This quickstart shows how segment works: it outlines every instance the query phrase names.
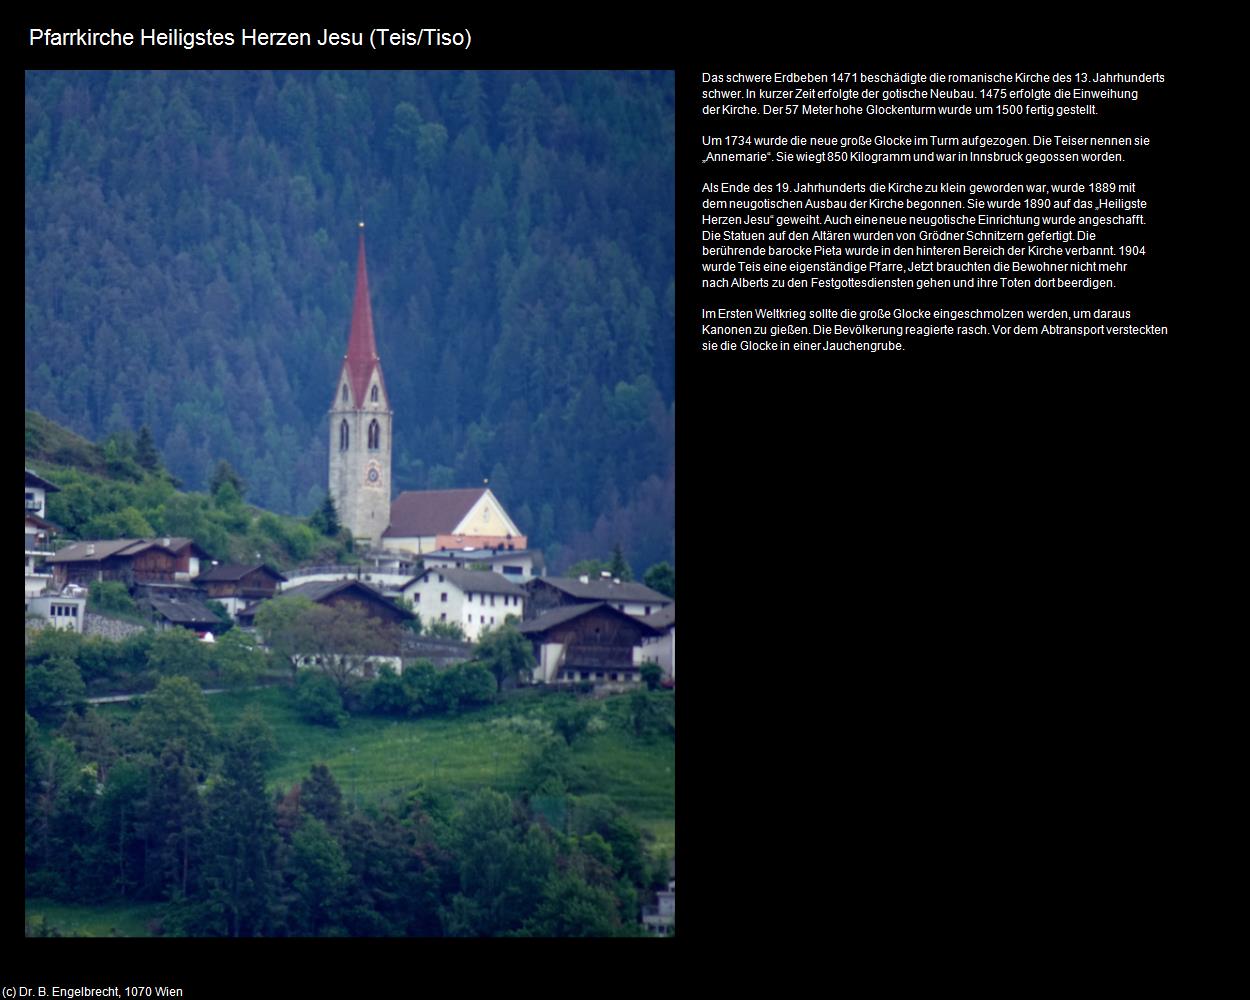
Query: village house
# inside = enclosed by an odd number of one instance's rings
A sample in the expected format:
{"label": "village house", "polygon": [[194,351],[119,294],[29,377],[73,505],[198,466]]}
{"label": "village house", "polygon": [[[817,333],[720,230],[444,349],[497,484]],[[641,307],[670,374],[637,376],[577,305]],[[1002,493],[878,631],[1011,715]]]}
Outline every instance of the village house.
{"label": "village house", "polygon": [[229,623],[222,622],[195,591],[183,589],[172,589],[152,588],[138,598],[137,603],[142,607],[150,610],[158,629],[184,628],[195,632],[200,635],[225,631]]}
{"label": "village house", "polygon": [[197,587],[210,599],[221,602],[233,617],[248,604],[275,596],[280,585],[288,579],[273,568],[263,563],[249,565],[231,564],[216,565],[201,573],[195,580]]}
{"label": "village house", "polygon": [[[345,604],[355,605],[362,608],[368,616],[392,624],[403,624],[412,619],[412,614],[391,601],[371,586],[356,580],[337,580],[313,582],[283,589],[280,596],[303,596],[315,603],[333,607]],[[256,611],[264,602],[257,601],[240,610],[237,616],[239,624],[249,627],[253,625]]]}
{"label": "village house", "polygon": [[629,615],[645,617],[672,603],[673,599],[639,583],[614,579],[606,573],[595,579],[585,575],[578,578],[545,577],[528,580],[524,586],[529,596],[527,606],[531,619],[551,609],[581,604],[604,602]]}
{"label": "village house", "polygon": [[53,569],[56,588],[61,589],[70,583],[88,586],[95,581],[120,581],[129,587],[142,583],[174,583],[181,563],[178,553],[159,542],[141,539],[116,539],[108,540],[75,542],[60,550],[48,560]]}
{"label": "village house", "polygon": [[54,577],[46,565],[46,559],[52,555],[51,538],[56,529],[52,523],[46,520],[46,493],[59,491],[59,487],[44,479],[29,469],[25,469],[25,580],[24,595],[27,600],[44,592]]}
{"label": "village house", "polygon": [[643,619],[646,623],[659,630],[660,634],[653,637],[644,638],[642,644],[642,656],[644,661],[649,660],[660,666],[667,681],[675,681],[675,604],[670,604]]}
{"label": "village house", "polygon": [[524,615],[525,589],[500,574],[483,570],[429,568],[411,580],[403,589],[403,596],[412,602],[413,608],[425,623],[440,622],[455,622],[460,624],[468,640],[476,641],[485,629],[503,624],[507,616],[514,615],[519,621]]}
{"label": "village house", "polygon": [[520,549],[482,548],[468,546],[463,549],[440,549],[420,556],[424,568],[485,569],[498,573],[517,583],[522,583],[536,576],[541,576],[543,567],[542,553],[537,550]]}
{"label": "village house", "polygon": [[621,691],[637,687],[640,682],[643,639],[658,635],[659,631],[640,617],[628,614],[609,604],[601,602],[569,605],[552,609],[520,626],[519,631],[533,642],[537,665],[533,676],[534,682],[559,685],[592,682],[598,690]]}
{"label": "village house", "polygon": [[52,627],[79,632],[83,632],[86,610],[86,596],[67,594],[43,594],[29,599],[27,607],[28,613],[47,620]]}
{"label": "village house", "polygon": [[519,552],[527,549],[527,541],[489,488],[477,488],[403,492],[391,503],[389,528],[382,534],[385,548],[421,555],[439,550],[490,549]]}

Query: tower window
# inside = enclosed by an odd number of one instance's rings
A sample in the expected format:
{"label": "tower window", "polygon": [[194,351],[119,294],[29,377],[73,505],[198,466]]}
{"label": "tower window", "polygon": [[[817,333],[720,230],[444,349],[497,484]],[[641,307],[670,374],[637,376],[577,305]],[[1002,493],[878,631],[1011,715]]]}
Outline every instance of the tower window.
{"label": "tower window", "polygon": [[380,445],[380,425],[376,419],[371,421],[368,430],[368,448],[371,450],[377,450]]}
{"label": "tower window", "polygon": [[343,402],[348,402],[348,386],[344,383],[341,394],[341,398]]}
{"label": "tower window", "polygon": [[375,384],[372,388],[370,397],[372,402],[377,402],[379,398],[379,387]]}
{"label": "tower window", "polygon": [[344,419],[340,425],[340,451],[348,450],[349,446],[349,441],[350,435],[348,422]]}

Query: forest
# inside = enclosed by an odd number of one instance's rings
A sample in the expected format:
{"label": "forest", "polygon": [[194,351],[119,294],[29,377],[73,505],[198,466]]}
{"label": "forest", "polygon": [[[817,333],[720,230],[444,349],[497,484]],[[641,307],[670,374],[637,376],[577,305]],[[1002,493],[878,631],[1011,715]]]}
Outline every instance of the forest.
{"label": "forest", "polygon": [[247,501],[280,513],[310,516],[324,498],[327,470],[326,410],[347,343],[358,221],[365,220],[375,332],[395,419],[395,490],[479,485],[485,479],[553,571],[621,545],[638,567],[673,560],[674,465],[673,82],[671,73],[469,72],[47,72],[25,75],[25,405],[91,439],[149,428],[162,462],[187,489],[204,490],[223,459],[247,482]]}

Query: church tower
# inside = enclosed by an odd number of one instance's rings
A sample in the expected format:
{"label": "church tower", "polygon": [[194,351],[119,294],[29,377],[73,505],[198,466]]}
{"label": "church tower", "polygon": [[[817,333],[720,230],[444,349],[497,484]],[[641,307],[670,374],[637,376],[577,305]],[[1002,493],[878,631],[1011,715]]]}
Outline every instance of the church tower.
{"label": "church tower", "polygon": [[363,221],[359,225],[358,265],[349,341],[329,413],[329,493],[335,503],[340,521],[356,539],[377,545],[389,524],[391,492],[391,447],[392,413],[375,344],[367,278]]}

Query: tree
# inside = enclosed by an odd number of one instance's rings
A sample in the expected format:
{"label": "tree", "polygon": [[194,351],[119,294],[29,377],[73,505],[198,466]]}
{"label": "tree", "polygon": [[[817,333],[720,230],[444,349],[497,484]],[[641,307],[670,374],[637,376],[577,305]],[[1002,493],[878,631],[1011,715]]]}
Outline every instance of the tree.
{"label": "tree", "polygon": [[644,584],[650,588],[671,598],[675,598],[675,574],[673,568],[666,560],[651,566],[644,575]]}
{"label": "tree", "polygon": [[90,582],[88,604],[90,610],[102,613],[119,612],[135,615],[139,614],[139,607],[131,597],[125,584],[120,581],[97,580]]}
{"label": "tree", "polygon": [[[190,759],[185,742],[175,741],[161,752],[159,765],[154,771],[145,810],[147,839],[151,846],[146,873],[148,883],[159,898],[186,898],[192,889],[192,853],[203,837],[203,804],[199,795],[196,768]],[[119,836],[124,838],[124,827]]]}
{"label": "tree", "polygon": [[524,929],[526,936],[543,937],[601,937],[620,936],[627,931],[618,912],[618,901],[611,892],[603,888],[590,885],[574,873],[552,873],[544,883],[542,897],[534,915],[525,922]]}
{"label": "tree", "polygon": [[622,581],[633,581],[632,570],[624,556],[621,544],[618,540],[613,549],[608,569],[614,579],[618,579]]}
{"label": "tree", "polygon": [[[233,492],[233,496],[227,495],[233,503],[241,500],[246,491],[246,484],[242,478],[225,459],[220,459],[217,464],[209,482],[210,493],[216,498],[220,495],[224,487],[229,486]],[[220,507],[229,506],[226,502],[220,501],[216,504]]]}
{"label": "tree", "polygon": [[141,746],[158,758],[167,746],[180,741],[185,747],[185,762],[201,774],[207,772],[210,759],[216,747],[216,733],[204,694],[194,682],[183,676],[164,677],[152,692],[145,697],[134,724]]}
{"label": "tree", "polygon": [[333,498],[327,494],[318,510],[310,517],[309,524],[313,529],[328,537],[337,537],[341,530],[341,525]]}
{"label": "tree", "polygon": [[207,893],[204,931],[235,937],[263,935],[272,932],[278,885],[275,866],[278,840],[273,806],[265,790],[263,758],[254,739],[234,739],[241,734],[236,731],[228,735],[222,773],[207,796],[208,825],[205,838],[204,877]]}
{"label": "tree", "polygon": [[135,460],[144,470],[155,471],[160,467],[160,457],[151,432],[147,424],[141,426],[135,445]]}
{"label": "tree", "polygon": [[41,664],[25,667],[25,705],[28,712],[41,722],[54,724],[62,721],[68,712],[75,711],[85,707],[86,688],[77,665],[73,660],[58,656],[50,659]]}
{"label": "tree", "polygon": [[295,694],[295,702],[300,715],[306,720],[313,723],[338,728],[344,725],[349,717],[344,708],[340,692],[334,681],[326,674],[312,670],[300,671],[296,681]]}
{"label": "tree", "polygon": [[424,626],[424,634],[430,638],[438,638],[459,641],[466,641],[466,636],[462,626],[459,622],[451,621],[432,621]]}
{"label": "tree", "polygon": [[286,869],[294,895],[289,918],[289,931],[301,935],[316,935],[335,928],[351,882],[350,867],[341,847],[321,820],[309,815],[293,834]]}
{"label": "tree", "polygon": [[446,932],[454,936],[489,936],[520,929],[540,904],[544,884],[555,864],[555,849],[548,836],[536,825],[525,826],[519,820],[508,797],[490,789],[481,789],[471,798],[454,824],[452,834],[453,850],[459,862],[460,892],[452,898],[443,915]]}
{"label": "tree", "polygon": [[656,662],[648,660],[643,663],[640,669],[640,676],[649,691],[654,691],[659,687],[662,680],[663,674],[662,668]]}
{"label": "tree", "polygon": [[502,691],[505,681],[531,678],[536,665],[530,642],[511,624],[489,628],[480,635],[473,661],[487,668],[495,678],[498,691]]}
{"label": "tree", "polygon": [[211,661],[211,652],[208,644],[202,642],[189,630],[176,627],[159,632],[153,639],[148,655],[149,667],[163,677],[179,676],[202,681],[208,677]]}
{"label": "tree", "polygon": [[319,763],[311,765],[309,776],[301,783],[299,801],[301,809],[310,816],[325,824],[327,828],[334,830],[341,824],[343,817],[342,793],[333,776],[326,765]]}
{"label": "tree", "polygon": [[307,621],[307,613],[316,605],[302,594],[278,597],[264,602],[256,612],[254,622],[265,644],[273,654],[288,662],[293,672],[297,669],[299,657],[307,651],[305,647],[311,639]]}
{"label": "tree", "polygon": [[239,629],[230,629],[211,646],[211,656],[223,680],[228,686],[237,690],[254,684],[265,665],[265,655],[260,649],[254,635]]}

